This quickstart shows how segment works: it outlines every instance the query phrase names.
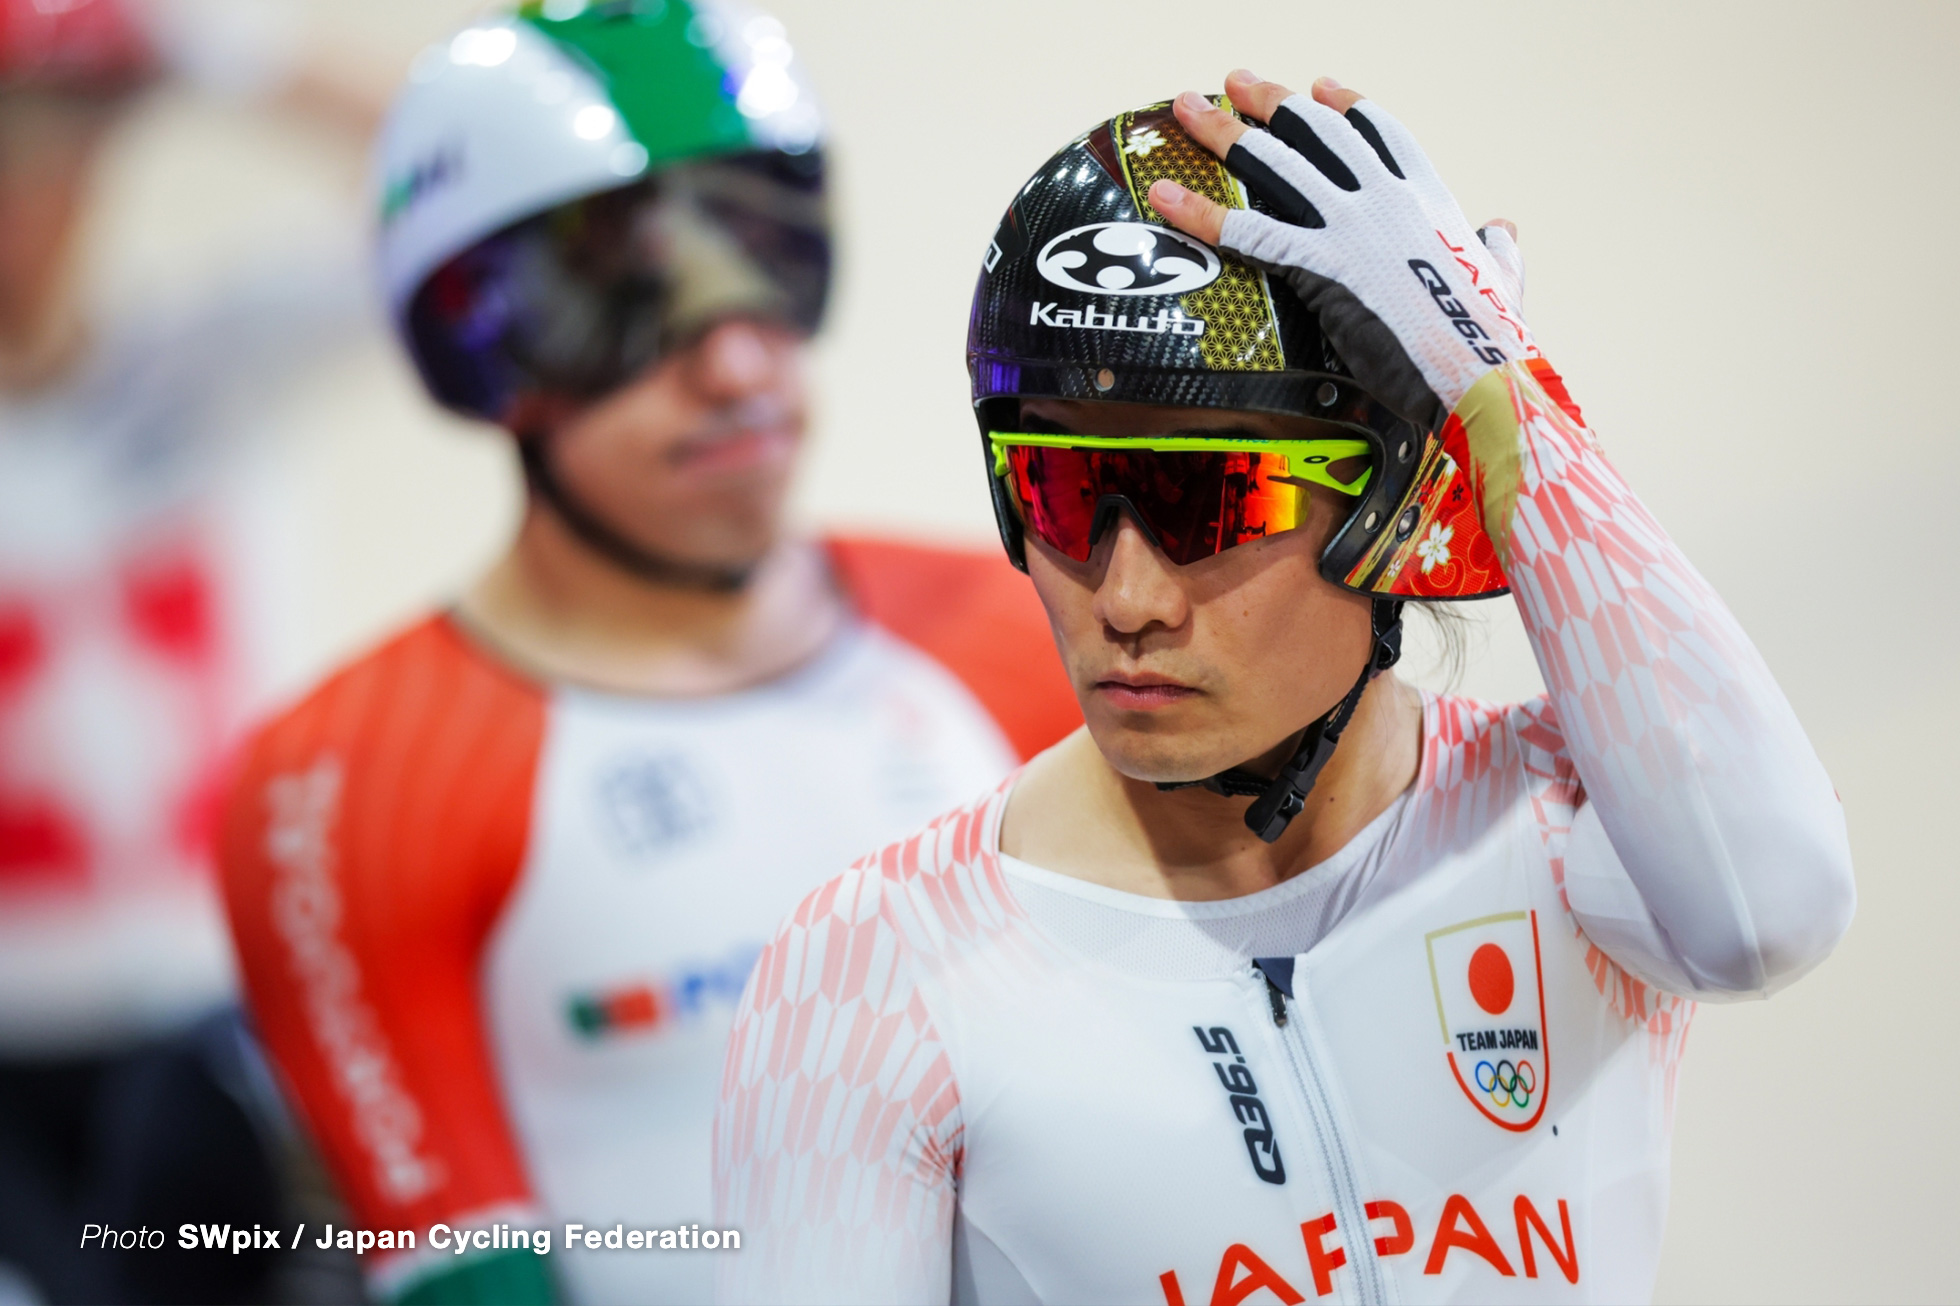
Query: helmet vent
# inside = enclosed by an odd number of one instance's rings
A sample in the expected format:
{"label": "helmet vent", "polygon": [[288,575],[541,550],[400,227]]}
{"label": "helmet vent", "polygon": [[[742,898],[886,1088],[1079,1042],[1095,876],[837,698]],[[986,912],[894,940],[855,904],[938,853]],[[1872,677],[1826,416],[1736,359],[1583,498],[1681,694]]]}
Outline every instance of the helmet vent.
{"label": "helmet vent", "polygon": [[1093,385],[1098,392],[1106,393],[1114,387],[1116,379],[1113,371],[1108,368],[1102,368],[1095,373],[1093,379]]}
{"label": "helmet vent", "polygon": [[1339,389],[1333,382],[1323,382],[1316,391],[1316,399],[1321,407],[1332,407],[1339,398]]}

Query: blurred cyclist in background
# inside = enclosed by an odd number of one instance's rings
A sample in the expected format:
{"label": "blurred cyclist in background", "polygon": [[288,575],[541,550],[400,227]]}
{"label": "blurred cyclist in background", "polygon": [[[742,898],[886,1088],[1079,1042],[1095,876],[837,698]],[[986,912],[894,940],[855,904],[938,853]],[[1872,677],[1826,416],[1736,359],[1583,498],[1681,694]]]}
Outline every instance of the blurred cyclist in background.
{"label": "blurred cyclist in background", "polygon": [[279,1178],[250,1114],[252,1061],[229,1009],[233,979],[208,859],[222,754],[250,693],[246,632],[225,503],[247,400],[262,396],[362,320],[345,282],[282,266],[277,278],[241,276],[192,305],[104,310],[80,273],[99,161],[147,87],[173,78],[238,105],[290,107],[357,133],[375,115],[336,73],[303,59],[296,9],[217,3],[140,6],[109,0],[5,0],[0,5],[0,1270],[53,1301],[264,1299],[273,1290],[268,1259],[184,1254],[102,1255],[77,1248],[85,1221],[130,1227],[274,1218]]}
{"label": "blurred cyclist in background", "polygon": [[[696,1252],[565,1249],[563,1229],[671,1229],[709,1219],[709,1127],[732,1007],[775,920],[835,866],[898,834],[1068,732],[1080,719],[1034,598],[999,557],[788,534],[782,504],[807,421],[806,367],[832,274],[821,119],[780,24],[748,9],[656,2],[534,5],[468,27],[418,60],[378,144],[380,278],[397,327],[432,396],[451,409],[509,429],[527,475],[528,505],[512,547],[453,609],[427,618],[336,675],[260,737],[228,804],[221,859],[252,1012],[364,1229],[414,1231],[417,1245],[369,1257],[382,1295],[424,1301],[704,1301],[712,1289],[710,1259]],[[488,1233],[464,1256],[438,1224]],[[546,1231],[549,1261],[508,1235]]]}

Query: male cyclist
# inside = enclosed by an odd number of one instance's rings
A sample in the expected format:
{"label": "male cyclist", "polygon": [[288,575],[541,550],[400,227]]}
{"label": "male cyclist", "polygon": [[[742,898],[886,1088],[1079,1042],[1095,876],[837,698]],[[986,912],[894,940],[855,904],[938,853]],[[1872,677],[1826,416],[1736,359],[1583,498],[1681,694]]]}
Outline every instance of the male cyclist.
{"label": "male cyclist", "polygon": [[777,919],[824,874],[1002,774],[1080,720],[1033,601],[996,557],[786,535],[781,502],[806,420],[805,356],[827,292],[830,258],[819,120],[779,23],[748,10],[667,3],[538,6],[475,23],[419,60],[379,142],[382,281],[411,357],[437,400],[513,432],[527,477],[529,504],[511,549],[453,610],[426,619],[334,676],[261,736],[231,797],[222,849],[229,902],[253,1015],[376,1253],[376,1289],[402,1300],[700,1301],[709,1291],[710,1258],[644,1240],[709,1218],[709,1129],[725,1034],[751,965]]}
{"label": "male cyclist", "polygon": [[[1472,231],[1405,128],[1329,80],[1304,97],[1240,72],[1226,82],[1234,113],[1193,94],[1102,123],[1050,161],[1015,198],[983,263],[968,354],[1004,542],[1040,594],[1088,724],[992,794],[859,865],[806,901],[763,956],[734,1031],[716,1138],[718,1221],[746,1238],[721,1269],[726,1300],[1090,1302],[1633,1300],[1650,1292],[1664,1213],[1671,1091],[1693,1000],[1767,995],[1820,962],[1847,925],[1854,897],[1841,808],[1791,710],[1736,622],[1607,462],[1519,316],[1520,269],[1508,230]],[[1392,676],[1404,602],[1501,594],[1517,598],[1550,693],[1509,707],[1416,693]]]}

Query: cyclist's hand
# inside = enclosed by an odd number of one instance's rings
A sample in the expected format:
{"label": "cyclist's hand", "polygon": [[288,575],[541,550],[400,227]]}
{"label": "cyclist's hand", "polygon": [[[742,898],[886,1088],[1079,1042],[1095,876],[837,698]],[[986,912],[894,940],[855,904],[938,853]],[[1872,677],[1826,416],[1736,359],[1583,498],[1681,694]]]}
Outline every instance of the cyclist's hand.
{"label": "cyclist's hand", "polygon": [[1357,380],[1391,408],[1430,430],[1437,429],[1473,383],[1493,366],[1539,353],[1517,307],[1523,272],[1512,233],[1499,225],[1475,232],[1407,129],[1377,106],[1326,78],[1316,83],[1311,98],[1239,71],[1226,80],[1231,102],[1248,118],[1268,124],[1261,130],[1191,92],[1179,97],[1173,110],[1190,135],[1219,155],[1234,174],[1279,216],[1225,208],[1163,180],[1150,190],[1151,204],[1177,227],[1283,277],[1310,307]]}

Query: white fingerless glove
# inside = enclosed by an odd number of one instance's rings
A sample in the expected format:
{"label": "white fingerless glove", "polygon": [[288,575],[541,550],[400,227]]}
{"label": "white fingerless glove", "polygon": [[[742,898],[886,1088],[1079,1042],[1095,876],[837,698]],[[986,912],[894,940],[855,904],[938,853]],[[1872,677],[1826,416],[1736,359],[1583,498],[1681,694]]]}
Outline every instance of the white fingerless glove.
{"label": "white fingerless glove", "polygon": [[1239,208],[1226,215],[1219,245],[1288,283],[1314,313],[1358,383],[1393,410],[1431,432],[1438,429],[1478,378],[1497,366],[1539,354],[1519,309],[1523,272],[1516,245],[1502,228],[1473,229],[1406,128],[1371,102],[1361,101],[1344,116],[1304,95],[1293,95],[1275,111],[1266,129],[1250,129],[1227,153],[1225,165],[1279,216]]}

